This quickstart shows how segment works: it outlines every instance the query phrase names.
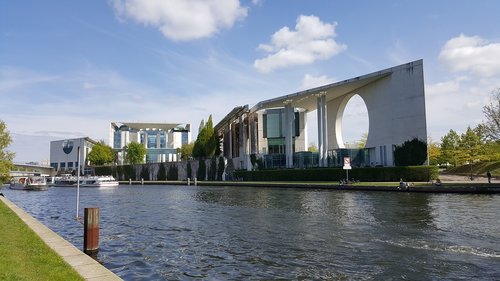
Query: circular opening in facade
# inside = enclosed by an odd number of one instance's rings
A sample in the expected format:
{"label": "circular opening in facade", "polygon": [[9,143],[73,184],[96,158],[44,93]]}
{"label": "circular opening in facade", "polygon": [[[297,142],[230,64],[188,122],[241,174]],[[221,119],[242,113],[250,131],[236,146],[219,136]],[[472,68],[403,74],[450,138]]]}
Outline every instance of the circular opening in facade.
{"label": "circular opening in facade", "polygon": [[356,94],[350,98],[345,107],[342,119],[342,137],[345,148],[364,148],[368,134],[369,128],[369,118],[367,108],[365,103],[361,97]]}

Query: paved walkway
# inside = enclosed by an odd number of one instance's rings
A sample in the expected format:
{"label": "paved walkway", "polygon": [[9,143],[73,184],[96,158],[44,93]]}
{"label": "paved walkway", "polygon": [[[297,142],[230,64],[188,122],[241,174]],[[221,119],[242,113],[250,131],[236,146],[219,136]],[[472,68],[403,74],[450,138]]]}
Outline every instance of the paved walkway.
{"label": "paved walkway", "polygon": [[18,215],[23,222],[29,227],[53,250],[59,255],[71,266],[86,280],[104,281],[111,280],[122,280],[122,279],[93,259],[81,251],[73,245],[48,228],[10,201],[4,197],[0,196],[0,199],[14,212]]}

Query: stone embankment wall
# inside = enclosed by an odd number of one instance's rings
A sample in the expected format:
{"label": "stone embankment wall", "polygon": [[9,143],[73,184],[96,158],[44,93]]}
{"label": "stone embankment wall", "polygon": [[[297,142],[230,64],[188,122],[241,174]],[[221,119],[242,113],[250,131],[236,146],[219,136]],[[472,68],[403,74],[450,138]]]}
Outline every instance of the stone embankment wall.
{"label": "stone embankment wall", "polygon": [[[197,178],[199,180],[221,180],[223,175],[232,174],[233,169],[232,160],[218,159],[190,160],[177,162],[155,163],[128,165],[98,166],[93,168],[93,173],[96,175],[112,175],[118,180],[126,181],[127,180],[141,180],[141,179],[153,181],[160,180],[187,180],[190,169],[191,179]],[[205,172],[204,173],[200,171],[200,166],[204,165]]]}

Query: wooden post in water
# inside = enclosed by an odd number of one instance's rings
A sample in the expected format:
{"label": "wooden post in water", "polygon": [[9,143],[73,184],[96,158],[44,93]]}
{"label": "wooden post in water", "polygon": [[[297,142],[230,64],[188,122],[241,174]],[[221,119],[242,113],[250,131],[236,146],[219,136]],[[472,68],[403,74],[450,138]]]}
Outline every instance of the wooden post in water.
{"label": "wooden post in water", "polygon": [[99,248],[99,225],[100,217],[99,219],[100,213],[99,208],[85,208],[84,211],[84,252],[88,255],[93,257],[97,255]]}

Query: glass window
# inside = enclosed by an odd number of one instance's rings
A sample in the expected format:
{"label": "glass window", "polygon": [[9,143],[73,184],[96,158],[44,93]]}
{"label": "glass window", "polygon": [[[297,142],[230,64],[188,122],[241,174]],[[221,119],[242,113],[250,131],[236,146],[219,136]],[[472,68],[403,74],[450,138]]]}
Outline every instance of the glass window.
{"label": "glass window", "polygon": [[156,135],[149,135],[148,133],[148,140],[147,147],[150,148],[156,148],[157,146]]}
{"label": "glass window", "polygon": [[188,144],[188,132],[182,132],[182,139],[181,141],[182,145],[187,144]]}
{"label": "glass window", "polygon": [[266,128],[267,138],[275,138],[282,137],[281,118],[281,112],[280,111],[277,111],[273,112],[268,112],[266,120],[267,124],[265,124]]}
{"label": "glass window", "polygon": [[68,168],[73,168],[73,162],[68,162]]}
{"label": "glass window", "polygon": [[60,168],[65,168],[66,167],[66,163],[65,162],[61,162],[60,164]]}
{"label": "glass window", "polygon": [[162,132],[160,135],[160,148],[166,148],[166,132]]}
{"label": "glass window", "polygon": [[113,148],[117,148],[117,149],[121,148],[121,133],[120,131],[116,131],[115,133],[114,131],[114,137]]}
{"label": "glass window", "polygon": [[146,133],[142,132],[140,134],[140,143],[143,144],[145,143],[145,134]]}

